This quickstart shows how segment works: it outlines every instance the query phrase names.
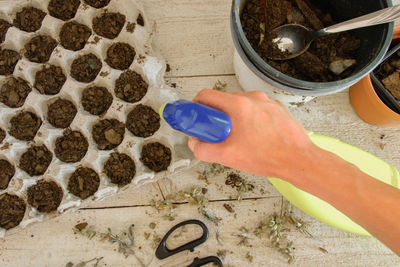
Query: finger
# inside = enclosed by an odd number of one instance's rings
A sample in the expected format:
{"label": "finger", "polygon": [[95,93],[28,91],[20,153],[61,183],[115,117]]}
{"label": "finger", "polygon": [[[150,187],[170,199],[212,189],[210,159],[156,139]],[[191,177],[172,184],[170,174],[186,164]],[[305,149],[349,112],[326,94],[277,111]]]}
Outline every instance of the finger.
{"label": "finger", "polygon": [[220,157],[220,146],[217,144],[203,142],[195,138],[191,137],[188,142],[188,145],[194,154],[196,158],[202,161],[211,162],[217,162]]}
{"label": "finger", "polygon": [[193,101],[215,108],[224,111],[230,110],[231,106],[232,108],[232,103],[236,97],[235,95],[228,93],[218,91],[209,89],[202,89],[193,100]]}

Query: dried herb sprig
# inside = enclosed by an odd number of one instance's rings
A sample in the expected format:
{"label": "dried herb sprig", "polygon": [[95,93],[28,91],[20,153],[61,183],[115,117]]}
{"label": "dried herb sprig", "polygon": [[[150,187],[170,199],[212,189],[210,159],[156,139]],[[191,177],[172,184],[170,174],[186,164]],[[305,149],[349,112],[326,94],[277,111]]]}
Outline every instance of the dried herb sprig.
{"label": "dried herb sprig", "polygon": [[249,230],[245,227],[244,226],[239,229],[239,233],[234,236],[236,236],[240,238],[238,245],[241,245],[249,247],[250,246],[249,239]]}
{"label": "dried herb sprig", "polygon": [[221,258],[221,260],[224,260],[226,256],[227,252],[227,250],[218,250],[217,253],[216,253],[219,258]]}
{"label": "dried herb sprig", "polygon": [[248,251],[245,257],[246,257],[246,258],[250,263],[253,262],[253,255],[249,252]]}
{"label": "dried herb sprig", "polygon": [[284,257],[288,259],[288,263],[290,264],[294,263],[295,258],[293,254],[293,242],[288,242],[285,248],[280,248],[279,250]]}
{"label": "dried herb sprig", "polygon": [[224,172],[229,169],[229,168],[219,164],[215,163],[210,163],[212,164],[208,164],[206,168],[202,171],[198,171],[198,179],[206,182],[206,184],[210,184],[210,183],[209,179],[215,176]]}
{"label": "dried herb sprig", "polygon": [[91,239],[96,236],[97,232],[94,230],[94,226],[90,225],[89,225],[86,223],[81,223],[74,226],[73,230],[75,234],[79,234],[84,236],[90,239]]}
{"label": "dried herb sprig", "polygon": [[100,257],[98,258],[94,258],[90,260],[86,261],[83,261],[75,265],[73,264],[75,263],[69,262],[65,265],[67,266],[65,267],[83,267],[88,266],[86,265],[92,262],[97,261],[91,266],[96,267],[98,267],[100,262],[103,258],[104,257]]}
{"label": "dried herb sprig", "polygon": [[238,195],[237,197],[239,201],[242,200],[244,194],[254,189],[254,185],[248,182],[238,174],[234,173],[230,173],[226,178],[225,184],[228,185],[232,186],[231,187],[236,189],[238,193]]}
{"label": "dried herb sprig", "polygon": [[226,92],[226,89],[227,83],[222,82],[219,80],[217,80],[217,81],[214,85],[212,89],[215,90],[219,91]]}

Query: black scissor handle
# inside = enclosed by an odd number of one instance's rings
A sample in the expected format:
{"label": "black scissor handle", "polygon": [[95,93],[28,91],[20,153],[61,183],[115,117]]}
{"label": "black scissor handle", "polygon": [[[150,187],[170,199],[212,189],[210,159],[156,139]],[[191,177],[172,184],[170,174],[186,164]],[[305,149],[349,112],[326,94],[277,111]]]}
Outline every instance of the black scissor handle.
{"label": "black scissor handle", "polygon": [[223,267],[223,265],[221,261],[218,257],[214,256],[208,256],[210,257],[200,258],[196,257],[193,262],[189,265],[186,267],[196,267],[205,265],[208,263],[214,263],[219,267]]}
{"label": "black scissor handle", "polygon": [[[180,252],[187,250],[193,252],[195,247],[205,242],[208,238],[209,233],[208,230],[207,226],[202,222],[198,220],[188,220],[180,223],[171,228],[163,238],[160,243],[155,253],[157,258],[161,260]],[[172,250],[168,249],[166,243],[167,240],[170,235],[178,228],[189,224],[193,224],[198,225],[202,228],[203,232],[202,236],[199,238],[195,240],[189,242],[179,247]]]}

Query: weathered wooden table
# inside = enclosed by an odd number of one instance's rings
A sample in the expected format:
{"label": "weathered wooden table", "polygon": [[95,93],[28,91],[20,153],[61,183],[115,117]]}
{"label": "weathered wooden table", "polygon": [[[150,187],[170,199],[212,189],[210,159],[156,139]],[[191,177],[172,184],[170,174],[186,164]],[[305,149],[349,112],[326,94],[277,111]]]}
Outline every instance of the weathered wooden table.
{"label": "weathered wooden table", "polygon": [[[163,235],[176,223],[185,219],[198,218],[204,221],[210,229],[210,238],[189,257],[215,255],[218,250],[226,250],[225,266],[268,266],[285,265],[287,261],[277,250],[271,247],[268,239],[254,237],[253,231],[261,220],[266,220],[271,213],[280,211],[284,200],[265,178],[242,174],[256,186],[253,191],[244,194],[244,200],[237,201],[237,192],[225,184],[226,173],[210,178],[210,185],[199,179],[197,172],[207,168],[206,164],[200,163],[190,170],[182,171],[159,181],[136,189],[129,189],[112,198],[89,204],[87,208],[65,214],[55,219],[36,224],[0,240],[0,266],[64,266],[69,262],[77,263],[97,257],[104,257],[98,266],[140,266],[133,256],[125,257],[118,252],[115,244],[99,241],[96,237],[91,240],[81,235],[74,235],[72,228],[79,222],[87,222],[103,233],[109,227],[115,232],[126,230],[131,223],[135,224],[135,253],[143,262],[148,263],[154,258],[153,235],[146,240],[144,233]],[[156,22],[157,30],[155,44],[170,65],[172,70],[167,74],[168,83],[176,83],[176,90],[189,99],[203,88],[212,87],[218,79],[227,83],[228,91],[241,91],[240,87],[235,78],[232,65],[233,46],[230,38],[229,19],[230,0],[142,0],[148,17]],[[338,138],[374,154],[400,169],[400,128],[379,128],[366,124],[359,119],[349,103],[348,92],[344,91],[335,95],[320,97],[292,111],[295,116],[308,130]],[[295,214],[311,224],[309,230],[317,239],[313,239],[296,231],[288,233],[295,246],[295,264],[301,266],[400,266],[400,259],[377,240],[371,237],[358,236],[335,229],[313,219],[296,209]],[[160,200],[169,194],[182,190],[186,190],[194,186],[207,187],[208,191],[206,195],[210,201],[208,210],[222,219],[218,227],[200,215],[196,207],[185,203],[177,206],[175,221],[166,220],[164,211],[158,212],[151,204],[151,200]],[[240,238],[236,236],[244,225],[249,231],[249,242],[251,247],[238,245]],[[235,213],[229,213],[223,206],[226,202],[234,207]],[[252,263],[245,257],[249,251],[253,257]],[[155,230],[148,227],[151,222],[156,222]],[[216,235],[219,231],[221,244],[217,243]],[[329,253],[323,253],[318,247],[324,247]]]}

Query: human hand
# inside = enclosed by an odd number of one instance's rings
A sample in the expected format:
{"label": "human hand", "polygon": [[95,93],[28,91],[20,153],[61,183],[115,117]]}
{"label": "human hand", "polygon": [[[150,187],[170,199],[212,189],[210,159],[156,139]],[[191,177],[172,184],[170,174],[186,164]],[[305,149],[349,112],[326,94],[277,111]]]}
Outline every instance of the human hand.
{"label": "human hand", "polygon": [[225,141],[215,144],[202,142],[194,138],[189,139],[188,146],[193,151],[196,158],[203,161],[214,162],[250,173],[267,176],[277,177],[290,180],[297,172],[301,172],[314,153],[317,148],[310,140],[305,130],[282,104],[270,98],[261,91],[257,91],[242,93],[226,93],[208,89],[204,89],[195,97],[193,101],[215,108],[224,112],[231,118],[232,124],[231,133]]}

